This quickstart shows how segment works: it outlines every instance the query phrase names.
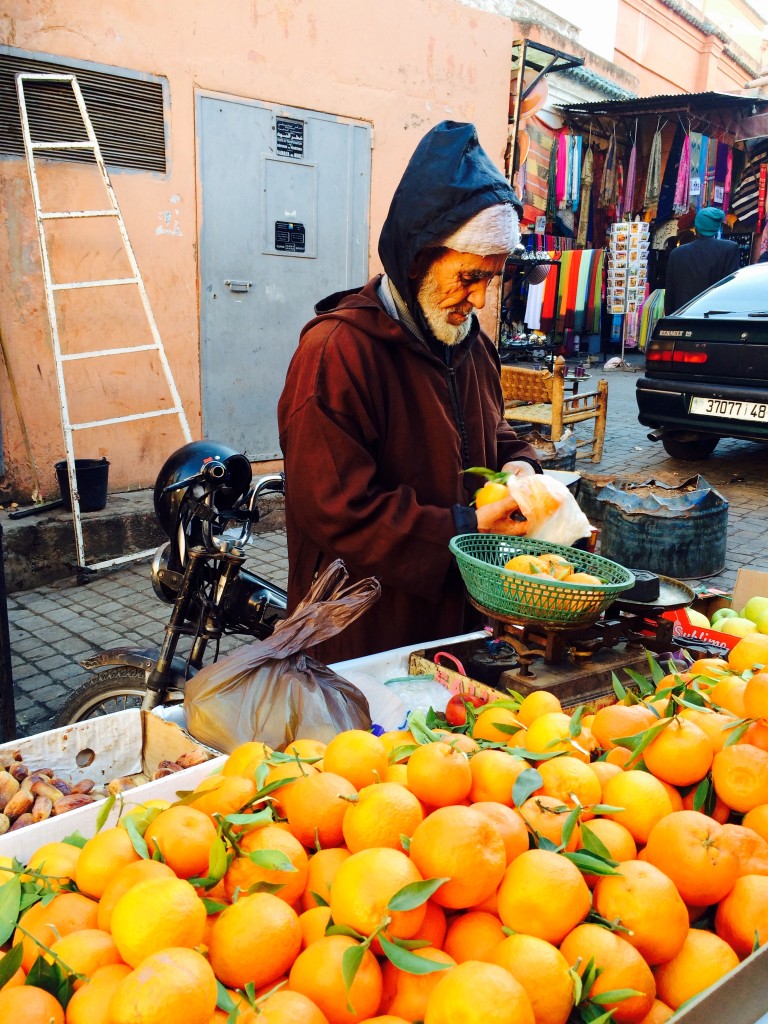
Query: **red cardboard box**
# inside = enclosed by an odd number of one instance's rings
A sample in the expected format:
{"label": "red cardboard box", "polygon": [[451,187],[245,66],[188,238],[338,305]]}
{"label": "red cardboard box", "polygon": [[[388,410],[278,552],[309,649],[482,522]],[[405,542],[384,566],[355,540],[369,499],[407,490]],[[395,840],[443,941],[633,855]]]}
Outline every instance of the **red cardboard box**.
{"label": "red cardboard box", "polygon": [[725,655],[736,645],[740,638],[735,636],[699,626],[693,625],[688,618],[687,610],[683,608],[663,613],[664,617],[674,622],[673,633],[676,641],[683,646],[686,639],[703,641],[714,647],[719,647]]}

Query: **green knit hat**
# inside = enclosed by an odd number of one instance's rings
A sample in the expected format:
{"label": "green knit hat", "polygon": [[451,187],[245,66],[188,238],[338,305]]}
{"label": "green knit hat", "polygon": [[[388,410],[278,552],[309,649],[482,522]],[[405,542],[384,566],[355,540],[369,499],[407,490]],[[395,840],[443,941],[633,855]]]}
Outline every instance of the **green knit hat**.
{"label": "green knit hat", "polygon": [[715,236],[718,232],[725,215],[723,209],[715,207],[706,207],[698,212],[695,219],[695,227],[696,231],[699,236],[710,237]]}

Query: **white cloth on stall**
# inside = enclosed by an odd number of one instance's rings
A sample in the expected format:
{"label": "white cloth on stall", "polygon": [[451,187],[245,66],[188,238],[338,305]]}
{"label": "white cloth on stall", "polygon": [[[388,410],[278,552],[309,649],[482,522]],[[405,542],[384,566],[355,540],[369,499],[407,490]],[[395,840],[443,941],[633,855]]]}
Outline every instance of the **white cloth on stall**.
{"label": "white cloth on stall", "polygon": [[540,330],[541,314],[544,294],[545,282],[538,284],[529,284],[524,319],[525,323],[529,330]]}

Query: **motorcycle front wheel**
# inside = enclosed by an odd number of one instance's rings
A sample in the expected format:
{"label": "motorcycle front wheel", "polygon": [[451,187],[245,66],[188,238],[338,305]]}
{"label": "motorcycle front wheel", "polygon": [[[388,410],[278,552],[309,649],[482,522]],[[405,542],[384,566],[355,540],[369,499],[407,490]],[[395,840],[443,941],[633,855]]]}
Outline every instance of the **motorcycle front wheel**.
{"label": "motorcycle front wheel", "polygon": [[141,668],[127,665],[117,665],[108,667],[92,675],[71,693],[57,714],[54,723],[55,728],[124,710],[141,707],[146,693],[145,673]]}

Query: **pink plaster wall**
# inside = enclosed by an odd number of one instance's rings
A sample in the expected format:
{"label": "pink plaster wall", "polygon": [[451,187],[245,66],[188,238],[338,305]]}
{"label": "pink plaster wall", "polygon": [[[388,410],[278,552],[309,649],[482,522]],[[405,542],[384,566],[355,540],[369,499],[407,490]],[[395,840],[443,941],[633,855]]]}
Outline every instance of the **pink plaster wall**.
{"label": "pink plaster wall", "polygon": [[639,79],[638,95],[645,96],[710,91],[731,91],[741,87],[749,75],[725,54],[723,41],[714,36],[704,36],[701,31],[665,5],[647,0],[620,0],[617,24],[615,61]]}
{"label": "pink plaster wall", "polygon": [[[503,167],[513,22],[448,0],[272,0],[229,0],[225,5],[205,0],[122,0],[118,5],[82,0],[7,0],[0,15],[0,42],[29,52],[92,62],[167,77],[170,97],[167,175],[113,170],[110,174],[194,436],[200,433],[200,390],[197,245],[199,229],[195,95],[201,90],[322,111],[369,122],[373,129],[370,231],[371,272],[377,271],[376,245],[391,194],[416,143],[429,127],[446,118],[476,122],[484,148]],[[19,497],[30,494],[38,476],[43,494],[56,496],[52,466],[64,451],[30,189],[24,160],[0,159],[0,329],[8,366],[0,368],[0,399],[7,473],[3,490]],[[169,422],[161,420],[82,433],[76,442],[78,456],[111,458],[110,489],[150,485],[162,460],[182,439]],[[123,358],[107,379],[92,361],[80,367],[72,388],[77,415],[86,418],[148,408],[154,383],[130,361],[136,356]],[[118,250],[114,242],[87,226],[79,243],[61,240],[59,250],[78,279],[101,277]],[[132,317],[119,308],[104,320],[94,308],[78,321],[70,310],[68,323],[86,323],[77,343],[92,347],[107,335],[117,344]],[[58,163],[44,168],[47,186],[67,196],[70,203],[89,187],[85,168]],[[179,224],[179,234],[156,233],[169,209]],[[25,446],[22,419],[32,448]],[[12,382],[21,408],[17,416]]]}

